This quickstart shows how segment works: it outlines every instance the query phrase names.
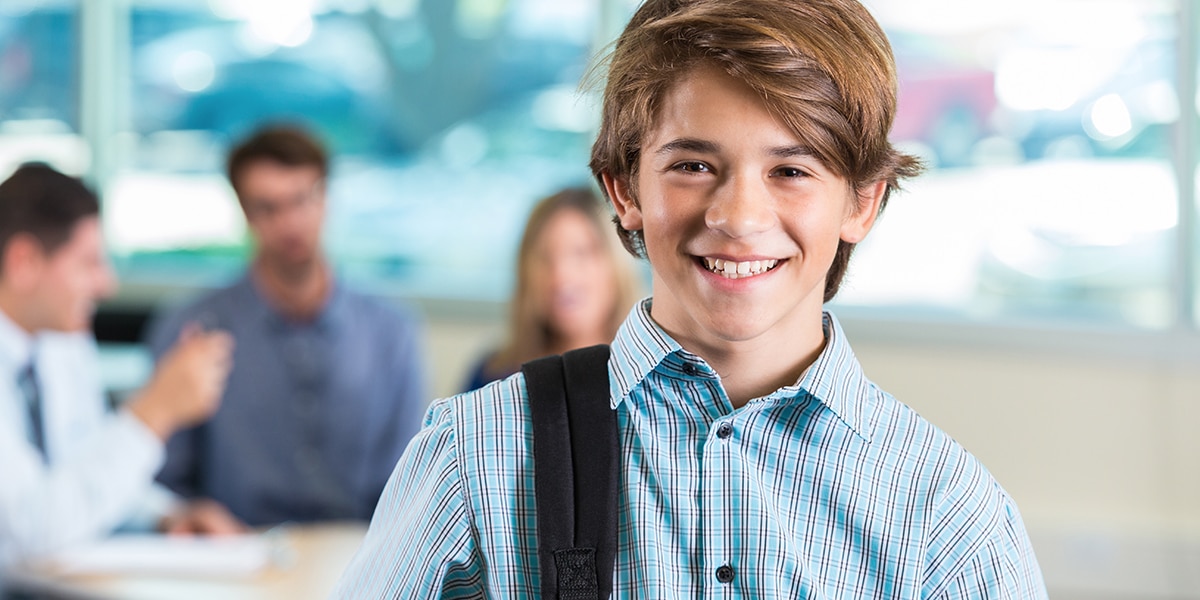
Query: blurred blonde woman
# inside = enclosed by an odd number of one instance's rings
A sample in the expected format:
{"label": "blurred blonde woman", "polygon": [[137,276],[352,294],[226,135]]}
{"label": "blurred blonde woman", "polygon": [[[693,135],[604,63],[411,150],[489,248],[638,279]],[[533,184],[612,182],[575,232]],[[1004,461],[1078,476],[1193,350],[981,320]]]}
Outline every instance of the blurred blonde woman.
{"label": "blurred blonde woman", "polygon": [[483,358],[472,371],[466,390],[472,390],[516,372],[524,362],[543,356],[562,353],[570,349],[611,342],[618,328],[640,293],[630,257],[621,249],[605,206],[589,188],[567,188],[539,201],[529,216],[520,245],[517,261],[517,276],[511,301],[507,337],[501,347]]}

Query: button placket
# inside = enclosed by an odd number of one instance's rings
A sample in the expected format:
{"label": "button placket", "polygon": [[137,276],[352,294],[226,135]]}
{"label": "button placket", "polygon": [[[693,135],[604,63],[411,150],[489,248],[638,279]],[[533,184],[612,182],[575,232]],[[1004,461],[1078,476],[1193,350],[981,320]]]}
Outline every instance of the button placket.
{"label": "button placket", "polygon": [[707,494],[710,504],[705,527],[708,538],[705,543],[710,553],[705,562],[713,577],[708,583],[719,596],[724,596],[733,591],[727,586],[735,579],[735,572],[729,562],[736,546],[733,540],[734,532],[738,526],[736,511],[732,510],[731,499],[735,494],[740,471],[737,455],[728,443],[734,431],[734,416],[726,414],[717,418],[710,427],[705,462],[706,472],[706,488],[714,493]]}

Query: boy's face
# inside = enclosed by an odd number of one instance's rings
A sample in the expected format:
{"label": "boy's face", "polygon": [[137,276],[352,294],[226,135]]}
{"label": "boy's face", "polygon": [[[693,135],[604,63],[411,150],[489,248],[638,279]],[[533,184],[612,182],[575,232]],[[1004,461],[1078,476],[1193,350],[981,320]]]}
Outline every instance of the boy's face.
{"label": "boy's face", "polygon": [[630,185],[636,186],[636,201],[625,183],[604,177],[623,227],[642,231],[654,278],[652,317],[671,334],[713,349],[753,340],[782,342],[803,332],[819,331],[825,279],[840,240],[856,243],[866,235],[875,219],[885,183],[870,186],[870,195],[857,203],[846,180],[832,172],[806,150],[806,144],[767,111],[765,103],[749,87],[717,70],[704,66],[683,77],[665,96],[655,125],[643,142],[637,175]]}

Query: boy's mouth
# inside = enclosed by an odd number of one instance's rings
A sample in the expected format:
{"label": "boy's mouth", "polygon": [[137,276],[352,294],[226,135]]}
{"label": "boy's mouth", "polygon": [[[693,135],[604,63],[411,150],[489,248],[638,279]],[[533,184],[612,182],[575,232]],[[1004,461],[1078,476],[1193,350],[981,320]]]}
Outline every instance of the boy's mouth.
{"label": "boy's mouth", "polygon": [[708,271],[728,279],[736,279],[755,276],[765,273],[773,269],[781,262],[777,259],[760,260],[736,262],[727,260],[702,257],[701,262]]}

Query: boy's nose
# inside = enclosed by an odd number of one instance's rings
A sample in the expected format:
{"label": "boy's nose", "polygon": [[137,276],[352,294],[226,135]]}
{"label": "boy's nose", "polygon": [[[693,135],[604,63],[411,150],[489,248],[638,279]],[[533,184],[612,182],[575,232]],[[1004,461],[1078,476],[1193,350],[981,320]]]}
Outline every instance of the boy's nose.
{"label": "boy's nose", "polygon": [[749,176],[736,176],[731,178],[716,190],[712,201],[705,214],[707,227],[719,231],[730,237],[738,238],[752,235],[766,231],[774,225],[776,220],[774,201],[761,178]]}

